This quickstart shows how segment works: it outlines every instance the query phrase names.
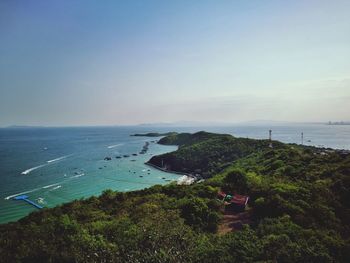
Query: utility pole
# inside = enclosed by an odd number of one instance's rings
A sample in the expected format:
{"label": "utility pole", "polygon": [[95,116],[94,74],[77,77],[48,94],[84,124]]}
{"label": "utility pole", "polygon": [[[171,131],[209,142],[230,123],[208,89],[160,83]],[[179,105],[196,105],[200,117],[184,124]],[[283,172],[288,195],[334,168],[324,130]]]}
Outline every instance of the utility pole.
{"label": "utility pole", "polygon": [[269,142],[270,140],[269,147],[272,148],[273,148],[272,143],[272,131],[270,128],[269,133]]}

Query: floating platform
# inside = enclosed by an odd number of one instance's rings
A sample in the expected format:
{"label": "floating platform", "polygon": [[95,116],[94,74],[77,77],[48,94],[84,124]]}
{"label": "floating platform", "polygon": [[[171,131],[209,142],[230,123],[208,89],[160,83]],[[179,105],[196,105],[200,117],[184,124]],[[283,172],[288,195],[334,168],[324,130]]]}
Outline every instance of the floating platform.
{"label": "floating platform", "polygon": [[28,199],[29,197],[26,195],[20,195],[15,197],[12,199],[17,200],[22,200],[30,204],[39,209],[42,209],[43,207]]}

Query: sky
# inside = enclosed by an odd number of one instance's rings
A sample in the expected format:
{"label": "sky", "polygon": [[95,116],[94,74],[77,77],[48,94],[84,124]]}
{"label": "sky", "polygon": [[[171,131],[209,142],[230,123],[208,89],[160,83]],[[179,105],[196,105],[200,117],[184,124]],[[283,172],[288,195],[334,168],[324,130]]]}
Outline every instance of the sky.
{"label": "sky", "polygon": [[350,120],[350,1],[311,1],[243,1],[190,0],[163,1],[141,0],[116,1],[64,0],[57,1],[43,0],[0,0],[0,126],[15,125],[42,125],[55,126],[88,125],[126,125],[133,124],[186,121],[231,123],[258,120],[309,122]]}

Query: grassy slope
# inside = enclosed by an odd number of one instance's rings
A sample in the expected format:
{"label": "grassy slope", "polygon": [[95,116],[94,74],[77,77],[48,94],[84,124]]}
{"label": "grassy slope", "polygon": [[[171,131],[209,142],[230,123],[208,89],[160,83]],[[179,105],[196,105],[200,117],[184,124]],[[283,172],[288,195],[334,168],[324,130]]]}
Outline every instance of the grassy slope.
{"label": "grassy slope", "polygon": [[[51,209],[46,209],[32,214],[18,222],[0,226],[0,255],[4,262],[24,261],[29,262],[164,262],[241,262],[264,261],[293,262],[348,262],[349,256],[350,188],[350,156],[344,156],[332,151],[323,156],[317,148],[286,145],[274,141],[274,149],[269,148],[267,141],[234,138],[228,135],[219,135],[201,132],[196,134],[185,134],[173,135],[163,138],[159,143],[180,145],[179,150],[160,157],[152,158],[151,162],[157,162],[161,157],[173,169],[182,171],[183,167],[190,172],[200,169],[209,179],[202,183],[189,186],[179,186],[172,184],[165,186],[155,186],[145,190],[126,193],[107,191],[101,196],[73,202]],[[249,194],[251,198],[250,205],[254,223],[241,231],[220,236],[215,234],[221,215],[220,204],[215,197],[219,188],[229,191]]]}

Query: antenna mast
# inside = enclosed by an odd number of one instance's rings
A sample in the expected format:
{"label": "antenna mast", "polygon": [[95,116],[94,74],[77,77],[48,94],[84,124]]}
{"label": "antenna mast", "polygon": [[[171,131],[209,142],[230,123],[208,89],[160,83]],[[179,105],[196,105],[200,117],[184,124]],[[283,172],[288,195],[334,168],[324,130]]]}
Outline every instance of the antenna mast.
{"label": "antenna mast", "polygon": [[270,128],[269,133],[269,142],[270,140],[269,146],[270,148],[274,147],[272,145],[272,131]]}
{"label": "antenna mast", "polygon": [[302,131],[301,133],[301,142],[302,146],[304,142],[304,135]]}

